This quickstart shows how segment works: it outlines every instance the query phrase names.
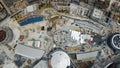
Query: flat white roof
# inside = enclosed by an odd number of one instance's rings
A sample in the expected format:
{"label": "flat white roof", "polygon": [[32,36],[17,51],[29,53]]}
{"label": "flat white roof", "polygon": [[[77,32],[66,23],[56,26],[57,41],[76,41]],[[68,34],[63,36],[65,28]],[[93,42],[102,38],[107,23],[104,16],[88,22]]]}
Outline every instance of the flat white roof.
{"label": "flat white roof", "polygon": [[80,40],[80,36],[81,32],[76,31],[72,30],[70,30],[71,34],[71,37],[75,40],[79,41]]}
{"label": "flat white roof", "polygon": [[98,52],[99,51],[93,51],[95,52],[84,53],[80,54],[76,54],[77,60],[81,60],[93,57],[96,57]]}
{"label": "flat white roof", "polygon": [[86,41],[86,39],[91,40],[92,40],[94,39],[90,36],[92,35],[84,34],[80,34],[82,33],[77,31],[71,30],[70,29],[72,39],[76,40],[76,41],[81,43],[82,44],[86,43],[85,39]]}
{"label": "flat white roof", "polygon": [[[96,51],[92,52],[84,53],[76,54],[77,60],[81,60],[89,58],[96,57],[97,56],[99,51]],[[105,54],[103,50],[101,50],[101,55],[104,56]]]}
{"label": "flat white roof", "polygon": [[27,57],[33,59],[38,59],[42,57],[44,53],[44,51],[42,50],[37,49],[26,46],[24,45],[19,45],[21,44],[17,45],[17,47],[15,49],[15,54],[16,54]]}
{"label": "flat white roof", "polygon": [[27,8],[26,6],[26,11],[29,12],[35,11],[37,9],[36,4],[35,4],[28,6]]}
{"label": "flat white roof", "polygon": [[67,66],[70,66],[70,58],[65,52],[61,51],[57,51],[52,54],[51,63],[52,68],[67,68]]}

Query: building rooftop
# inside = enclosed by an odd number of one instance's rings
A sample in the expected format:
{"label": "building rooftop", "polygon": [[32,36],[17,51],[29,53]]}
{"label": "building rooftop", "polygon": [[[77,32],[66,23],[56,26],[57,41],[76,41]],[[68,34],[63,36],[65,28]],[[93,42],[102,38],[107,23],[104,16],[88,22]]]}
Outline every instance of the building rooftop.
{"label": "building rooftop", "polygon": [[86,44],[86,41],[84,40],[88,40],[92,41],[94,39],[90,36],[92,35],[86,34],[80,34],[82,33],[77,31],[71,30],[70,29],[71,35],[71,37],[72,39],[78,41],[76,42],[80,42],[80,44]]}
{"label": "building rooftop", "polygon": [[42,50],[37,49],[33,48],[23,45],[19,45],[21,44],[17,45],[17,47],[15,49],[15,54],[21,55],[28,58],[35,59],[39,59],[44,55],[44,51]]}
{"label": "building rooftop", "polygon": [[101,28],[93,24],[92,23],[87,21],[75,20],[75,23],[79,25],[80,26],[87,28],[93,29],[94,30],[101,31]]}
{"label": "building rooftop", "polygon": [[67,55],[68,54],[62,51],[58,51],[54,52],[50,55],[51,57],[50,61],[51,60],[50,64],[51,63],[52,68],[68,68],[66,67],[70,66],[70,57]]}
{"label": "building rooftop", "polygon": [[[99,53],[99,51],[92,51],[94,52],[81,53],[76,54],[77,60],[84,60],[88,59],[91,60],[95,60]],[[101,55],[104,55],[105,54],[103,50],[101,50]],[[92,59],[93,58],[95,59]]]}
{"label": "building rooftop", "polygon": [[94,17],[98,19],[101,19],[103,15],[103,11],[102,11],[98,9],[94,8],[92,15]]}

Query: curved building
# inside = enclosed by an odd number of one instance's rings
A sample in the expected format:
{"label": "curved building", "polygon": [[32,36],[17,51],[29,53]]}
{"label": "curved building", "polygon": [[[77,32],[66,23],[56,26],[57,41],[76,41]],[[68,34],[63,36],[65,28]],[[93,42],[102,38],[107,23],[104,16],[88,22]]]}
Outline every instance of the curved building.
{"label": "curved building", "polygon": [[0,27],[0,44],[7,44],[13,40],[13,32],[11,28],[4,26],[5,27],[1,26]]}
{"label": "curved building", "polygon": [[106,68],[120,68],[120,63],[118,62],[111,62],[113,63],[109,63],[109,64],[104,67]]}
{"label": "curved building", "polygon": [[70,58],[68,55],[68,54],[63,51],[56,51],[51,54],[50,55],[49,66],[53,68],[69,68],[70,66],[70,61],[71,63]]}
{"label": "curved building", "polygon": [[[103,68],[120,68],[120,55],[116,55],[118,56],[113,57],[111,61],[107,60],[104,62],[108,64],[104,65],[106,66]],[[107,62],[108,62],[109,63],[107,63]]]}
{"label": "curved building", "polygon": [[109,37],[107,42],[110,47],[111,48],[115,50],[120,50],[120,33],[115,33],[113,34]]}

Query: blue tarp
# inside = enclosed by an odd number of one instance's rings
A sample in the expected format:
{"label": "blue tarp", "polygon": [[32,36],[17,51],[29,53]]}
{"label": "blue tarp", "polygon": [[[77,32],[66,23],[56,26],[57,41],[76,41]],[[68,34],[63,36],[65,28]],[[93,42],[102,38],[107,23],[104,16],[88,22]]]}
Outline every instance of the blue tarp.
{"label": "blue tarp", "polygon": [[43,21],[43,17],[31,17],[33,18],[28,18],[28,19],[19,23],[20,25],[21,26],[22,26],[33,23],[41,21]]}

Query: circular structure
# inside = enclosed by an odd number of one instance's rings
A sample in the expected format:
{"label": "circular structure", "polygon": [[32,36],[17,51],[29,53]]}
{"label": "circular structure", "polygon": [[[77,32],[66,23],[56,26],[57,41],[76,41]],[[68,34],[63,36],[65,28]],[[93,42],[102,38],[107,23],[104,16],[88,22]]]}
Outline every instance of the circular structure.
{"label": "circular structure", "polygon": [[116,49],[120,49],[120,34],[115,34],[112,38],[112,44]]}
{"label": "circular structure", "polygon": [[0,42],[2,42],[6,37],[6,32],[4,30],[0,30]]}
{"label": "circular structure", "polygon": [[109,64],[104,67],[106,68],[120,68],[120,63],[118,62],[119,63],[113,62],[111,63],[109,63]]}
{"label": "circular structure", "polygon": [[120,20],[116,23],[119,25],[120,25]]}
{"label": "circular structure", "polygon": [[6,44],[12,41],[13,37],[13,32],[11,28],[4,26],[5,27],[1,26],[0,27],[0,44]]}
{"label": "circular structure", "polygon": [[52,68],[66,68],[70,66],[70,58],[67,53],[66,53],[62,51],[57,51],[55,52],[50,55],[51,57],[51,63],[50,61]]}
{"label": "circular structure", "polygon": [[115,50],[120,50],[120,33],[115,33],[113,34],[109,37],[107,42],[110,47]]}

